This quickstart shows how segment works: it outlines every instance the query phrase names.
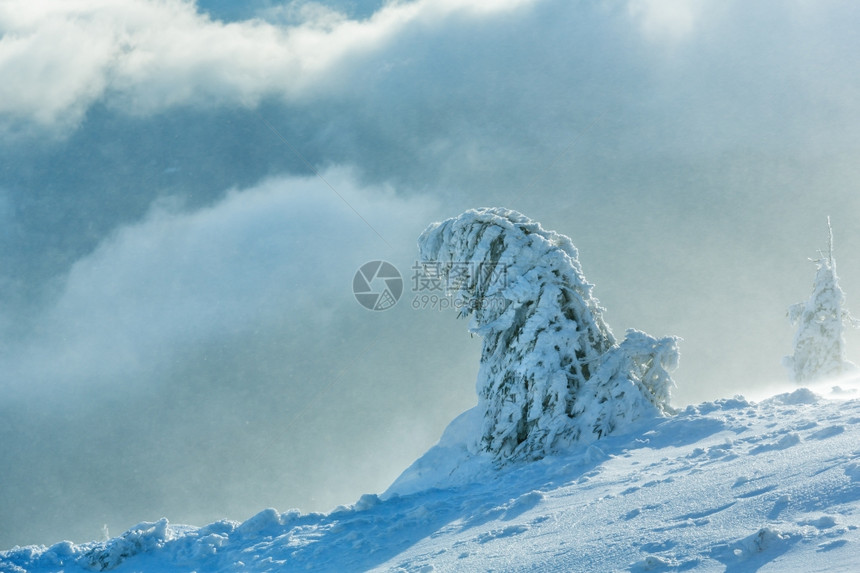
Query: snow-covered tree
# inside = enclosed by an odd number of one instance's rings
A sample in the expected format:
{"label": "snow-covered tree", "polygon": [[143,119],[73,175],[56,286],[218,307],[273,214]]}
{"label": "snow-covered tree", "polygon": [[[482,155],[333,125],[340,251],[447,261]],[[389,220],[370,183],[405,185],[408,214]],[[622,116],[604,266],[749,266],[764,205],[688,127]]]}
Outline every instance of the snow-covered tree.
{"label": "snow-covered tree", "polygon": [[671,414],[674,410],[669,406],[670,392],[674,383],[669,373],[678,367],[679,354],[677,346],[679,339],[675,337],[654,338],[641,331],[630,329],[621,344],[609,350],[603,357],[600,367],[579,393],[572,412],[578,420],[577,431],[592,433],[583,435],[573,434],[572,438],[578,440],[599,438],[638,418],[643,411],[654,411],[659,414]]}
{"label": "snow-covered tree", "polygon": [[785,357],[784,364],[789,370],[791,378],[798,383],[837,376],[856,370],[857,366],[846,359],[843,329],[846,323],[856,326],[856,321],[844,307],[845,296],[839,285],[833,254],[833,239],[832,228],[828,217],[829,242],[827,254],[819,252],[819,258],[815,261],[817,270],[812,293],[808,300],[789,307],[787,314],[792,324],[798,327],[794,338],[793,355]]}
{"label": "snow-covered tree", "polygon": [[574,441],[595,439],[613,430],[621,420],[631,421],[646,413],[661,414],[669,411],[670,370],[677,366],[677,338],[657,340],[634,330],[619,347],[603,319],[601,308],[581,270],[577,250],[568,237],[545,229],[518,212],[495,208],[468,211],[457,217],[433,224],[419,237],[420,260],[446,283],[454,299],[462,302],[461,315],[470,316],[470,330],[484,339],[477,385],[478,407],[483,413],[483,425],[477,447],[500,458],[539,458]]}

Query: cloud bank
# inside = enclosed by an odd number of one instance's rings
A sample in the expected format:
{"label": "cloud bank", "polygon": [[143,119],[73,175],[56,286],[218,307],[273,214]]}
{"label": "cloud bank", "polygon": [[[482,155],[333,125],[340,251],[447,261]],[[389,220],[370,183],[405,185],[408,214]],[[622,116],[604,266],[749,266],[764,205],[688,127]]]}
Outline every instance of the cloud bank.
{"label": "cloud bank", "polygon": [[303,21],[299,25],[279,26],[261,19],[226,23],[202,15],[193,3],[181,0],[154,2],[145,0],[99,1],[88,0],[32,2],[17,0],[5,3],[0,12],[0,76],[17,79],[0,87],[0,114],[9,122],[31,122],[44,127],[72,128],[79,123],[90,105],[101,98],[131,114],[150,114],[178,105],[255,105],[268,95],[289,101],[309,99],[322,90],[348,90],[338,76],[371,54],[384,50],[395,39],[412,34],[423,27],[442,28],[449,19],[474,19],[514,10],[526,0],[500,0],[492,2],[428,1],[389,4],[365,21],[350,20],[329,9],[302,10]]}
{"label": "cloud bank", "polygon": [[[232,515],[240,518],[257,506],[271,504],[328,510],[360,491],[389,482],[415,456],[408,451],[424,449],[436,439],[434,425],[444,425],[450,408],[461,409],[472,403],[471,376],[478,348],[422,345],[423,340],[461,334],[462,325],[435,322],[435,313],[411,310],[407,292],[401,305],[385,313],[368,312],[354,300],[351,288],[354,271],[363,263],[382,256],[398,265],[408,285],[415,236],[439,211],[433,200],[397,198],[390,189],[358,187],[347,172],[324,173],[340,197],[317,178],[274,178],[250,189],[234,190],[210,208],[188,209],[174,203],[156,203],[143,221],[123,227],[71,268],[54,302],[44,309],[25,338],[5,336],[0,360],[3,426],[0,430],[0,464],[7,468],[0,505],[17,531],[0,531],[0,537],[22,543],[44,536],[90,539],[102,524],[124,529],[145,514],[169,513],[191,523]],[[35,500],[55,523],[79,523],[71,532],[34,520],[22,499]],[[386,419],[386,424],[354,423],[361,420]],[[61,504],[44,492],[67,496]],[[373,228],[395,247],[385,245]]]}
{"label": "cloud bank", "polygon": [[224,199],[210,207],[189,210],[175,201],[156,202],[142,222],[120,228],[89,255],[76,262],[65,277],[57,300],[36,320],[37,326],[31,337],[17,341],[3,370],[17,372],[27,383],[8,376],[3,394],[14,397],[16,389],[63,399],[57,380],[72,389],[103,390],[122,381],[125,372],[150,371],[158,373],[195,347],[259,329],[287,326],[303,308],[318,308],[311,319],[320,325],[330,324],[337,309],[351,306],[351,271],[374,253],[385,252],[404,261],[410,257],[415,237],[436,209],[428,199],[397,199],[389,189],[362,190],[343,171],[325,174],[334,191],[317,178],[270,179],[251,189],[231,191]]}

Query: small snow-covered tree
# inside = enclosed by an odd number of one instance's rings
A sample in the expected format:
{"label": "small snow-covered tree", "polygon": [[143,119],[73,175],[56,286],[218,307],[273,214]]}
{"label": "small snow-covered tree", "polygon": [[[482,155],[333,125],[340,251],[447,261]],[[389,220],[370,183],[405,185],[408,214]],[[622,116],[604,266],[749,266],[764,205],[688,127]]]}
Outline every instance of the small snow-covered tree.
{"label": "small snow-covered tree", "polygon": [[454,298],[462,302],[461,314],[471,317],[469,329],[484,339],[477,385],[479,408],[483,413],[483,426],[477,446],[501,459],[541,457],[573,441],[593,439],[612,431],[621,419],[632,421],[646,412],[658,414],[668,412],[670,379],[668,373],[677,363],[676,338],[657,340],[637,331],[619,346],[602,317],[602,310],[581,270],[577,250],[568,237],[545,229],[518,212],[495,208],[468,211],[457,217],[433,224],[419,237],[420,258],[446,282]]}
{"label": "small snow-covered tree", "polygon": [[829,242],[827,254],[819,252],[819,258],[815,261],[817,268],[812,294],[808,300],[789,307],[787,314],[791,323],[797,326],[792,355],[785,357],[784,364],[789,370],[791,378],[798,383],[837,376],[856,370],[857,366],[846,359],[843,328],[846,323],[856,325],[856,321],[844,307],[845,295],[839,285],[833,254],[833,239],[832,228],[828,217]]}
{"label": "small snow-covered tree", "polygon": [[678,367],[678,337],[667,337],[656,339],[643,332],[630,328],[621,344],[611,349],[604,355],[600,367],[578,395],[573,410],[574,416],[580,420],[577,430],[585,435],[573,434],[572,438],[580,441],[604,436],[627,423],[634,421],[645,411],[653,411],[659,414],[669,414],[674,412],[669,403],[671,388],[675,385],[669,373]]}

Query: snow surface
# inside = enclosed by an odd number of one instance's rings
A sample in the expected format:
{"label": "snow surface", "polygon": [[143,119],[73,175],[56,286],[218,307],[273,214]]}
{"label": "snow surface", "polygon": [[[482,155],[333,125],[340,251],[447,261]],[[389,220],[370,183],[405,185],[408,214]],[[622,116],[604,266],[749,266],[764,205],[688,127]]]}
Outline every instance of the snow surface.
{"label": "snow surface", "polygon": [[[462,457],[462,437],[475,430],[474,415],[467,413],[454,421],[439,444],[412,465],[385,495],[366,494],[354,504],[325,514],[267,509],[242,524],[223,520],[203,527],[172,525],[165,519],[136,526],[117,538],[99,542],[22,547],[0,553],[0,569],[3,573],[58,571],[371,571],[858,571],[860,556],[860,399],[825,399],[805,388],[753,403],[739,397],[691,406],[671,417],[641,420],[626,433],[609,436],[595,443],[576,446],[566,453],[495,470],[487,457]],[[851,384],[840,383],[841,395],[856,396]]]}

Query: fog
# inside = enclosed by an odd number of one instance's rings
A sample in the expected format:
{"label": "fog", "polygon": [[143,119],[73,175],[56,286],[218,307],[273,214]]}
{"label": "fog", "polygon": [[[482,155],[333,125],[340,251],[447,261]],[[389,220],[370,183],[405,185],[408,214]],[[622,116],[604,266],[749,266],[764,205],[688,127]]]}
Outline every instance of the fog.
{"label": "fog", "polygon": [[[509,206],[572,238],[616,336],[630,328],[683,337],[674,403],[680,405],[782,385],[793,333],[785,309],[810,295],[815,255],[827,245],[826,216],[833,218],[837,267],[849,308],[860,308],[860,122],[859,7],[850,2],[609,1],[600,3],[547,0],[374,2],[80,1],[35,3],[13,0],[0,8],[0,489],[0,546],[91,540],[161,516],[198,526],[220,518],[243,519],[266,507],[322,512],[384,488],[438,438],[448,421],[473,404],[480,345],[453,312],[415,308],[411,277],[417,235],[430,223],[478,206]],[[364,262],[382,259],[394,263],[405,279],[402,299],[388,311],[367,311],[352,296],[352,276]],[[860,335],[848,332],[848,358],[860,362]]]}

